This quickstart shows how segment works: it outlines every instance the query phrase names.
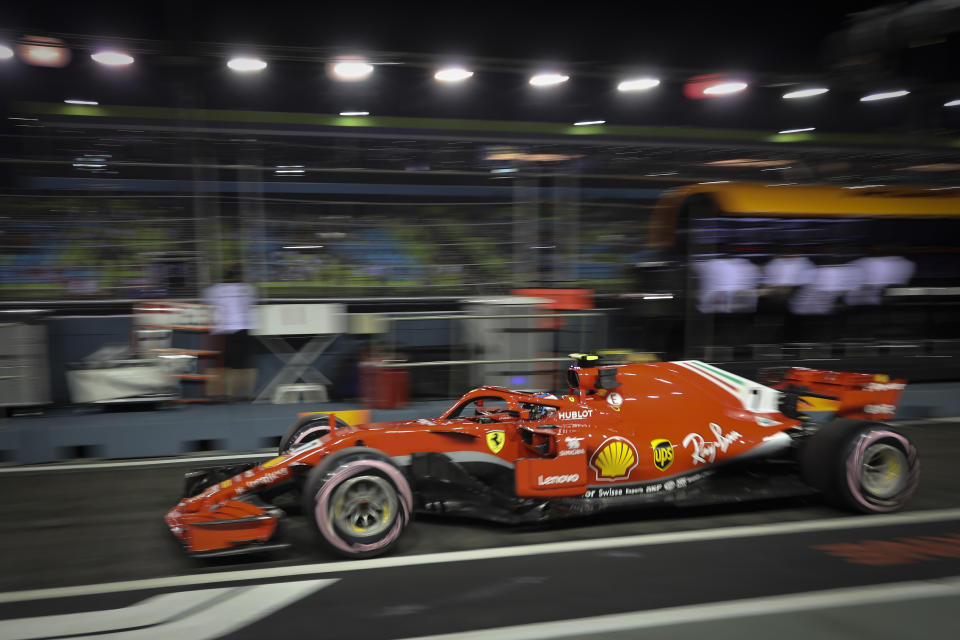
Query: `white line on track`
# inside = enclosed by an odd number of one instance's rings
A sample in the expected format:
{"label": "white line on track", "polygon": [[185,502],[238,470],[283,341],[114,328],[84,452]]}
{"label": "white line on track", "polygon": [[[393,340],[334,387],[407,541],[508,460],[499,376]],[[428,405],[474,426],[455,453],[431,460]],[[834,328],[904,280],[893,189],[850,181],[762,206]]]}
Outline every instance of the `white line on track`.
{"label": "white line on track", "polygon": [[155,597],[126,608],[6,620],[0,627],[0,640],[27,640],[69,636],[77,640],[167,640],[172,637],[181,640],[212,640],[247,626],[333,583],[335,578],[265,584],[240,587],[187,591]]}
{"label": "white line on track", "polygon": [[0,627],[0,640],[22,640],[102,633],[118,629],[128,629],[156,625],[168,620],[177,618],[190,610],[202,607],[231,591],[230,586],[211,589],[174,592],[153,596],[131,606],[115,609],[5,620]]}
{"label": "white line on track", "polygon": [[132,590],[160,589],[241,581],[271,579],[317,574],[342,574],[356,571],[518,557],[528,557],[551,554],[583,552],[620,548],[685,543],[838,530],[869,528],[960,520],[960,507],[895,514],[854,516],[817,520],[726,527],[711,529],[625,536],[573,541],[567,541],[417,555],[334,562],[177,576],[8,592],[0,592],[0,604],[13,602],[92,595]]}
{"label": "white line on track", "polygon": [[234,460],[239,461],[261,459],[265,460],[276,456],[276,451],[266,451],[262,453],[215,455],[211,456],[182,456],[141,460],[131,460],[108,462],[90,462],[66,464],[55,463],[51,464],[4,467],[0,468],[0,474],[7,473],[33,473],[67,471],[113,469],[131,467],[145,467],[175,465],[179,464],[184,465],[202,462],[228,462]]}
{"label": "white line on track", "polygon": [[676,607],[495,628],[410,638],[405,640],[536,640],[580,636],[601,637],[605,634],[640,629],[757,616],[925,599],[960,596],[960,576],[937,580],[891,583],[861,587],[835,589]]}

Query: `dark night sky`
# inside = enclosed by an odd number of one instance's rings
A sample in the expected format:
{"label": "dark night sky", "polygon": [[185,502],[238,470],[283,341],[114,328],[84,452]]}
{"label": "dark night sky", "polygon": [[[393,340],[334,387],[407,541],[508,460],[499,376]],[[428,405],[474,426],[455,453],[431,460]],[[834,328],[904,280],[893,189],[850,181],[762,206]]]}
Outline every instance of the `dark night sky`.
{"label": "dark night sky", "polygon": [[388,51],[468,55],[566,62],[639,63],[677,67],[703,68],[732,67],[773,72],[816,71],[822,37],[842,27],[847,13],[875,6],[875,2],[674,2],[584,2],[563,4],[554,0],[522,0],[511,2],[365,2],[361,0],[347,3],[266,1],[240,2],[7,2],[0,9],[0,29],[45,31],[170,40],[355,48]]}
{"label": "dark night sky", "polygon": [[[960,57],[957,34],[941,45],[899,49],[879,65],[839,74],[823,58],[825,37],[844,28],[849,14],[877,6],[870,2],[589,2],[561,5],[558,1],[377,3],[358,0],[342,3],[180,1],[132,2],[7,3],[0,6],[0,36],[60,33],[129,38],[163,41],[162,52],[139,54],[135,68],[121,72],[99,68],[82,52],[67,69],[51,70],[12,64],[0,69],[0,79],[8,96],[24,99],[60,101],[66,97],[91,96],[105,104],[172,105],[328,113],[360,109],[383,115],[563,121],[601,118],[616,123],[774,129],[808,126],[843,131],[953,130],[960,126],[960,109],[942,109],[943,100],[960,97],[960,84],[953,60]],[[443,56],[428,64],[462,56],[468,64],[480,58],[510,59],[508,74],[485,69],[462,88],[441,87],[431,79],[432,70],[412,66],[382,67],[369,82],[336,84],[324,76],[318,61],[341,53],[397,52]],[[745,95],[717,101],[693,101],[682,98],[682,83],[692,74],[721,71],[740,73],[755,87]],[[318,48],[299,60],[285,60],[276,50],[265,75],[240,77],[224,69],[224,57],[238,49],[258,50],[256,45]],[[815,101],[783,101],[780,89],[768,86],[797,76],[831,87],[831,94]],[[664,79],[664,85],[648,95],[619,95],[615,90],[616,79],[645,70]],[[527,74],[550,63],[570,73],[570,83],[543,93],[526,86]],[[875,108],[857,103],[865,91],[895,88],[906,84],[914,93],[910,100]],[[192,63],[171,62],[170,54],[193,55]],[[212,53],[191,43],[220,43]],[[379,62],[406,58],[380,55]]]}

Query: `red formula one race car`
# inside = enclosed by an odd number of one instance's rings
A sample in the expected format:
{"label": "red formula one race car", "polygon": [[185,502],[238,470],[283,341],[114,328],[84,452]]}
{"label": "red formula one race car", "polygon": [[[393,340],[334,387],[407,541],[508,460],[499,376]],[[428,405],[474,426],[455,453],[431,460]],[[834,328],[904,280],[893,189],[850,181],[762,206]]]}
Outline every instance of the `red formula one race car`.
{"label": "red formula one race car", "polygon": [[[239,465],[188,473],[184,497],[166,516],[166,523],[190,554],[211,555],[275,548],[282,510],[270,503],[285,493],[301,496],[304,514],[325,546],[347,557],[371,557],[391,550],[415,512],[448,513],[511,523],[533,522],[648,504],[678,503],[697,504],[819,492],[834,504],[862,512],[887,512],[900,508],[917,488],[919,466],[915,447],[903,434],[875,420],[891,419],[905,382],[881,376],[795,368],[781,372],[766,386],[698,361],[612,365],[595,356],[578,354],[568,373],[569,394],[564,396],[484,386],[469,392],[438,418],[348,426],[333,415],[308,415],[292,425],[281,441],[280,456],[260,465]],[[799,409],[814,401],[830,402],[833,419],[818,422]]]}

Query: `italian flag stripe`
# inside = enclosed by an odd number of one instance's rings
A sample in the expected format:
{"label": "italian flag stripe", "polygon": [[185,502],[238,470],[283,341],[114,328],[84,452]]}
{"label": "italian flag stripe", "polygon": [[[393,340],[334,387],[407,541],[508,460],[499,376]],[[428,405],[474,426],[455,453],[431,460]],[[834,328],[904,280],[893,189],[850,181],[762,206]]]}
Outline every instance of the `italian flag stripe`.
{"label": "italian flag stripe", "polygon": [[737,395],[738,389],[723,379],[713,374],[708,370],[696,367],[694,361],[679,361],[678,364],[708,379],[732,394]]}
{"label": "italian flag stripe", "polygon": [[715,374],[728,379],[740,386],[744,386],[750,383],[745,379],[725,371],[703,362],[697,361],[693,361],[691,364],[698,367],[706,369],[715,373]]}

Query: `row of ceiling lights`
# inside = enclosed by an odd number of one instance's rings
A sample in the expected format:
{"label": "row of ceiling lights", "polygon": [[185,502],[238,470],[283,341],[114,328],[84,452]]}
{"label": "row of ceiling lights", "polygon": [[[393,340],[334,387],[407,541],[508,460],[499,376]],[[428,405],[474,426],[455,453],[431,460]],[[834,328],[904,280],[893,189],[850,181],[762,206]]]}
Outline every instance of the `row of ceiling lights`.
{"label": "row of ceiling lights", "polygon": [[[693,89],[687,92],[688,97],[697,98],[729,95],[746,90],[749,85],[745,81],[725,77],[720,74],[696,77],[686,86]],[[350,81],[362,81],[373,74],[374,65],[363,59],[337,61],[330,65],[331,74],[339,80]],[[624,80],[618,83],[617,88],[619,92],[637,92],[652,89],[660,85],[660,79],[653,77],[640,77]],[[231,69],[240,73],[258,72],[267,68],[267,62],[258,58],[241,57],[230,59],[226,64]],[[462,82],[473,76],[474,72],[462,67],[446,67],[438,70],[433,76],[437,81],[449,83]],[[546,87],[561,85],[570,79],[568,75],[556,72],[543,72],[531,76],[528,81],[531,86]],[[784,93],[782,99],[799,99],[815,97],[829,92],[827,87],[812,87]],[[907,89],[868,94],[859,99],[862,103],[906,96],[910,93]],[[947,102],[944,106],[960,106],[960,99]],[[603,124],[602,121],[588,121],[575,124]]]}
{"label": "row of ceiling lights", "polygon": [[[70,51],[58,39],[30,37],[18,45],[17,52],[24,61],[43,66],[64,66],[70,59]],[[691,98],[710,98],[738,93],[747,89],[749,85],[741,80],[715,74],[693,78],[685,87],[685,94]],[[362,58],[350,58],[331,63],[328,68],[335,79],[345,81],[361,81],[369,77],[374,72],[374,65]],[[135,60],[132,55],[119,50],[104,50],[92,53],[91,58],[99,64],[112,67],[130,66]],[[262,71],[268,66],[265,60],[254,57],[234,57],[227,61],[228,68],[239,73],[254,73]],[[435,80],[446,83],[456,83],[465,81],[473,76],[474,72],[466,68],[453,66],[440,69],[434,74]],[[618,82],[617,89],[622,92],[633,92],[644,91],[657,87],[661,81],[654,77],[637,77]],[[529,78],[529,84],[536,87],[548,87],[563,84],[569,80],[569,75],[557,72],[541,72]],[[830,90],[825,87],[809,87],[784,93],[782,99],[801,99],[815,97],[826,93]],[[862,103],[907,96],[910,91],[902,89],[869,94],[859,98]],[[10,47],[0,44],[0,61],[14,58],[14,52]],[[945,102],[946,107],[960,106],[960,98]]]}

